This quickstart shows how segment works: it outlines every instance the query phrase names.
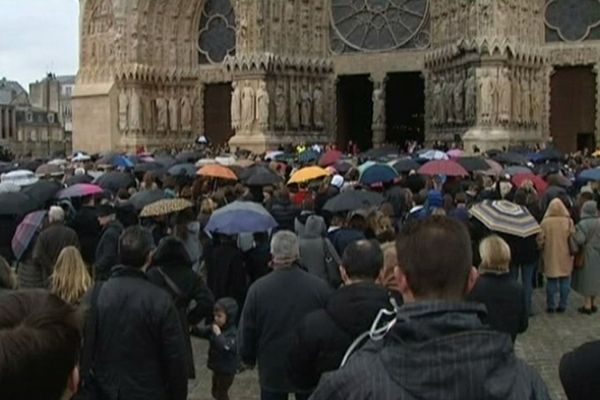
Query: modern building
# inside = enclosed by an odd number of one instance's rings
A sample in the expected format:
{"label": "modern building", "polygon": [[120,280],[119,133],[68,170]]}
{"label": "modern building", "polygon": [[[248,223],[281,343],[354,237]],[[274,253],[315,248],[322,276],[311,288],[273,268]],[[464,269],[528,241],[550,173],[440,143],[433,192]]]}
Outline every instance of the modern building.
{"label": "modern building", "polygon": [[474,144],[483,149],[550,141],[566,152],[600,143],[600,115],[597,98],[600,91],[600,2],[589,0],[215,0],[80,0],[80,64],[73,102],[74,147],[91,151],[186,144],[198,136],[257,150],[273,147],[280,143],[324,141],[357,142],[361,148],[409,140],[432,142],[462,139],[469,150]]}

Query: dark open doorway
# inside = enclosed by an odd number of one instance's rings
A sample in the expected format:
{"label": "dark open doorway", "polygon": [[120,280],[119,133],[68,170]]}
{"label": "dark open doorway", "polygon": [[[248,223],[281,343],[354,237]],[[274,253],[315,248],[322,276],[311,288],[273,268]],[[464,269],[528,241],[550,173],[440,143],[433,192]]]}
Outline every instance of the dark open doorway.
{"label": "dark open doorway", "polygon": [[417,140],[420,144],[424,141],[425,133],[424,113],[425,107],[424,81],[419,72],[410,72],[406,73],[393,73],[388,75],[388,79],[386,83],[386,142],[402,145],[407,141]]}
{"label": "dark open doorway", "polygon": [[350,140],[357,144],[362,151],[372,147],[372,121],[373,105],[372,98],[373,84],[369,78],[369,75],[353,75],[349,76],[340,76],[337,87],[337,131],[338,145],[345,147]]}
{"label": "dark open doorway", "polygon": [[596,96],[596,75],[591,66],[581,66],[579,67],[557,67],[551,79],[551,106],[550,129],[556,147],[565,152],[573,152],[587,147],[593,149],[593,135],[584,135],[595,130]]}
{"label": "dark open doorway", "polygon": [[230,104],[231,104],[231,83],[220,83],[218,84],[210,84],[205,86],[204,95],[204,133],[207,139],[214,144],[223,144],[227,142],[233,134],[231,126]]}

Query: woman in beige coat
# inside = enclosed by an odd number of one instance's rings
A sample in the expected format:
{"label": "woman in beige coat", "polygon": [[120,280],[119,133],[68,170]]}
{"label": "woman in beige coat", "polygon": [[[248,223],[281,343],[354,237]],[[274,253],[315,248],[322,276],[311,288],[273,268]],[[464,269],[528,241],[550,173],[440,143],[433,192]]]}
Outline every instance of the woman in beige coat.
{"label": "woman in beige coat", "polygon": [[[543,272],[547,279],[547,284],[546,288],[547,296],[547,312],[552,313],[557,312],[561,313],[566,310],[568,297],[570,289],[570,279],[573,268],[573,258],[570,251],[569,242],[569,237],[574,231],[574,224],[566,207],[559,198],[555,198],[550,204],[542,221],[541,226],[542,231],[538,238],[538,242],[542,250]],[[558,307],[556,307],[556,298],[557,292],[561,293]]]}

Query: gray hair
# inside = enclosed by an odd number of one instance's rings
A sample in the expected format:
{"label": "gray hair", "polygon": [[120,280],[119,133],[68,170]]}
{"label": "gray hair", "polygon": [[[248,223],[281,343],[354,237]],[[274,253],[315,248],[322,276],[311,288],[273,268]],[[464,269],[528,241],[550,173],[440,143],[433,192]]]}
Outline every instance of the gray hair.
{"label": "gray hair", "polygon": [[49,223],[63,223],[65,219],[65,213],[63,209],[61,207],[57,206],[53,206],[49,208],[48,217]]}
{"label": "gray hair", "polygon": [[278,231],[273,237],[271,241],[271,252],[274,264],[282,266],[291,264],[299,259],[299,243],[297,235],[290,231]]}

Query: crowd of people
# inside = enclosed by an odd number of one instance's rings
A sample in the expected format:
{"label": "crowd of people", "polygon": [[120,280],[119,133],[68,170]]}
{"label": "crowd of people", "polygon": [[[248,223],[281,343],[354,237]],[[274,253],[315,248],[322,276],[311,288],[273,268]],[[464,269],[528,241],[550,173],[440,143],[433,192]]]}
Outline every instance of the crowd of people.
{"label": "crowd of people", "polygon": [[[571,289],[585,298],[576,311],[589,317],[597,312],[596,297],[600,291],[600,249],[599,188],[593,180],[576,179],[593,165],[584,155],[539,157],[545,150],[530,151],[538,165],[525,163],[520,167],[538,171],[517,182],[507,171],[518,162],[507,162],[493,172],[472,168],[465,174],[423,174],[418,167],[391,171],[399,158],[420,165],[436,158],[460,165],[459,149],[435,149],[404,157],[396,151],[359,153],[353,146],[346,155],[331,146],[307,146],[260,155],[219,156],[208,148],[188,153],[186,165],[197,163],[191,174],[172,172],[171,165],[160,167],[159,155],[142,155],[128,165],[125,155],[112,155],[107,170],[129,177],[115,185],[94,177],[100,161],[81,155],[65,162],[60,173],[42,175],[40,182],[55,182],[58,190],[25,215],[4,216],[0,245],[0,394],[6,399],[187,399],[189,380],[196,378],[192,338],[208,340],[208,368],[213,371],[211,397],[226,400],[237,374],[257,366],[261,400],[295,399],[550,399],[541,375],[515,355],[514,343],[536,313],[566,313]],[[559,374],[569,399],[597,399],[600,389],[594,374],[600,367],[600,342],[591,342],[562,357]],[[237,214],[217,229],[216,222],[228,210],[255,210],[269,226],[257,229]],[[514,211],[495,222],[473,211],[482,204]],[[546,286],[546,310],[537,310],[532,303],[533,289]],[[220,164],[236,177],[202,174],[202,167]],[[63,193],[79,185],[94,192]],[[165,206],[153,214],[145,212],[162,201]],[[368,170],[374,166],[382,169],[382,176]],[[529,232],[517,220],[526,217]]]}

